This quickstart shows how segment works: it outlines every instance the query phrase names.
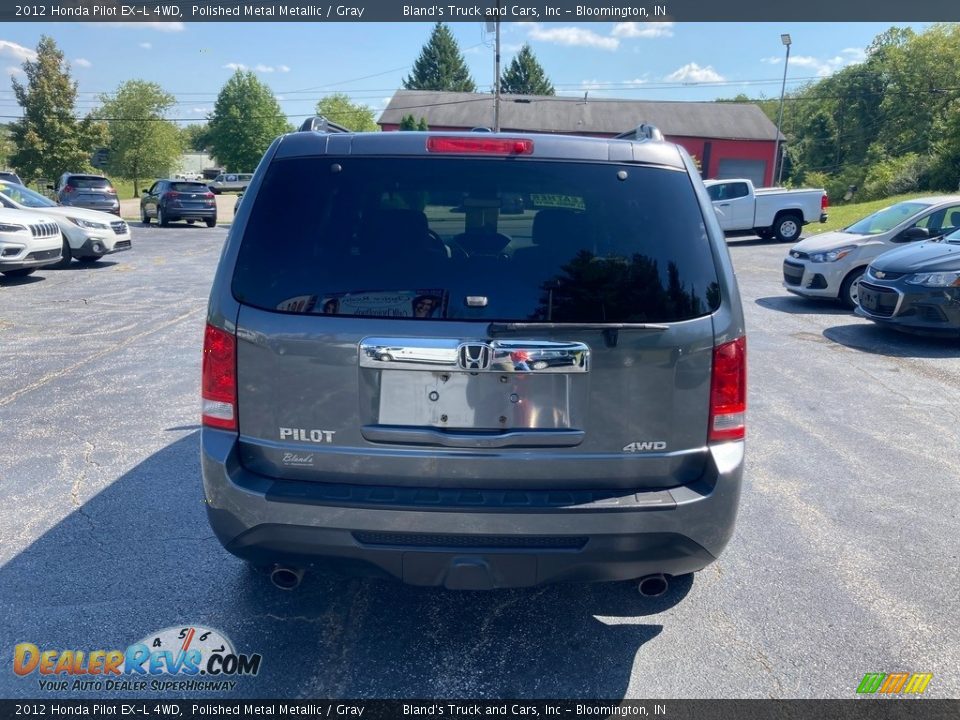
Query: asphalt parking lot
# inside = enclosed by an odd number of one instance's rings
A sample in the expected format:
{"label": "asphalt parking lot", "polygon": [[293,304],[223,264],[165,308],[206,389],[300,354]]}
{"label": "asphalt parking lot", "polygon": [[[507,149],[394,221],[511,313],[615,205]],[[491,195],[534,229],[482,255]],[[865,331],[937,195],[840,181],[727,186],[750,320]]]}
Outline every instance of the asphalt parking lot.
{"label": "asphalt parking lot", "polygon": [[747,474],[737,533],[721,560],[694,577],[681,578],[662,599],[644,600],[631,584],[553,586],[531,590],[466,593],[408,587],[391,582],[312,575],[293,594],[279,591],[220,548],[205,522],[198,464],[198,378],[206,297],[226,228],[134,226],[134,249],[91,266],[39,271],[28,279],[0,279],[0,646],[8,658],[0,666],[0,697],[131,697],[136,693],[41,692],[35,676],[16,678],[7,663],[17,642],[59,649],[120,649],[164,627],[193,625],[220,629],[241,652],[263,654],[262,669],[222,696],[299,698],[442,697],[614,698],[631,697],[851,697],[865,672],[932,672],[928,696],[960,697],[960,499],[957,458],[960,412],[960,343],[894,335],[835,307],[791,297],[780,286],[781,245],[750,239],[730,242],[748,319],[750,372]]}

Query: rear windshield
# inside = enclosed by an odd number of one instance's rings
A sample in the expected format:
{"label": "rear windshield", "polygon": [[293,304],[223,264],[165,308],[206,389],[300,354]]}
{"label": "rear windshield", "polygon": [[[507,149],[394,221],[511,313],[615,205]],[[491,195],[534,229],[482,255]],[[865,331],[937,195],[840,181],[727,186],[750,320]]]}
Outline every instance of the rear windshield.
{"label": "rear windshield", "polygon": [[416,319],[575,323],[663,322],[693,318],[716,310],[720,300],[716,272],[702,217],[690,180],[683,171],[632,165],[523,160],[434,158],[430,159],[327,157],[276,161],[267,172],[245,228],[232,285],[236,299],[270,311]]}
{"label": "rear windshield", "polygon": [[70,185],[76,188],[85,189],[101,189],[110,187],[110,183],[106,178],[85,176],[71,176],[68,180],[66,184]]}
{"label": "rear windshield", "polygon": [[209,191],[207,186],[203,183],[183,182],[170,182],[170,189],[177,192],[196,193],[205,193]]}

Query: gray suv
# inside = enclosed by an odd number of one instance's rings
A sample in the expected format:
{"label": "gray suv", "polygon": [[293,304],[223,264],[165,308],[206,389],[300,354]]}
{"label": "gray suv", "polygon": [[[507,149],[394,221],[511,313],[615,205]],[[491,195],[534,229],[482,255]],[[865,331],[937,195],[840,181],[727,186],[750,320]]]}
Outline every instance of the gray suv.
{"label": "gray suv", "polygon": [[277,139],[265,154],[231,228],[213,284],[205,333],[202,379],[202,468],[207,512],[215,534],[228,551],[269,572],[277,587],[293,589],[310,567],[393,577],[412,584],[468,589],[526,586],[559,581],[639,580],[640,593],[657,596],[667,589],[668,577],[700,570],[716,559],[733,533],[743,470],[746,392],[746,347],[741,303],[724,237],[694,164],[685,152],[645,125],[627,140],[510,133],[292,133]]}

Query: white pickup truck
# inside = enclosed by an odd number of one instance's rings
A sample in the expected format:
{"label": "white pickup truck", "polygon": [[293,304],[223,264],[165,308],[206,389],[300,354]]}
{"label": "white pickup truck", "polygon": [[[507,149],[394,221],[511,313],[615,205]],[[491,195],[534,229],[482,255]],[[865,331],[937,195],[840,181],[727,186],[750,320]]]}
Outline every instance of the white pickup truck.
{"label": "white pickup truck", "polygon": [[765,239],[774,237],[781,242],[795,242],[800,236],[803,225],[816,221],[827,222],[828,197],[824,189],[803,189],[767,188],[755,189],[750,179],[717,179],[704,182],[717,214],[721,227],[727,235],[755,234]]}

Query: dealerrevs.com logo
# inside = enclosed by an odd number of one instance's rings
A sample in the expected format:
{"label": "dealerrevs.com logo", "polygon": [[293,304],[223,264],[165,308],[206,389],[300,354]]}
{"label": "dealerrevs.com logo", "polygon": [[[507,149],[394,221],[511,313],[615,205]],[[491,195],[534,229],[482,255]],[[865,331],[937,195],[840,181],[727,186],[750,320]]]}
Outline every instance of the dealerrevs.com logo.
{"label": "dealerrevs.com logo", "polygon": [[124,649],[99,649],[87,650],[43,648],[27,641],[16,645],[13,654],[13,672],[23,678],[36,677],[41,690],[57,692],[68,691],[229,691],[235,689],[237,677],[258,675],[262,655],[238,653],[229,639],[219,631],[198,626],[169,627],[152,634]]}

